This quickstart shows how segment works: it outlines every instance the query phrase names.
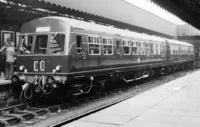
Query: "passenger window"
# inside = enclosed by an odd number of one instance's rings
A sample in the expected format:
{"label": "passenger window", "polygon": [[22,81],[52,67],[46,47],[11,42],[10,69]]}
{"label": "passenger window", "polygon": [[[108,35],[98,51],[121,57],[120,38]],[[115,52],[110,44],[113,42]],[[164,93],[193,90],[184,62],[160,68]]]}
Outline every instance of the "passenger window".
{"label": "passenger window", "polygon": [[124,55],[130,55],[130,48],[129,41],[123,40],[123,51]]}
{"label": "passenger window", "polygon": [[172,56],[173,54],[173,46],[170,46],[171,54]]}
{"label": "passenger window", "polygon": [[165,55],[165,45],[163,44],[159,45],[161,46],[160,50],[161,49],[160,51],[162,56]]}
{"label": "passenger window", "polygon": [[46,54],[47,46],[48,36],[46,35],[37,35],[36,40],[34,53],[37,54]]}
{"label": "passenger window", "polygon": [[142,53],[142,51],[141,42],[137,42],[136,45],[137,43],[138,50],[138,54],[141,55]]}
{"label": "passenger window", "polygon": [[150,54],[153,55],[154,54],[154,50],[153,45],[152,43],[148,44],[150,45]]}
{"label": "passenger window", "polygon": [[88,37],[88,41],[89,45],[88,43],[89,47],[88,45],[89,49],[89,54],[92,55],[100,55],[100,42],[99,37],[92,37],[90,36]]}
{"label": "passenger window", "polygon": [[65,35],[63,34],[56,34],[53,38],[53,39],[50,44],[50,54],[63,54],[64,53],[64,49]]}
{"label": "passenger window", "polygon": [[77,48],[76,51],[77,53],[81,53],[82,51],[82,37],[79,35],[77,36],[76,37]]}
{"label": "passenger window", "polygon": [[144,43],[145,47],[144,48],[145,51],[144,51],[146,55],[149,55],[149,44],[148,43]]}
{"label": "passenger window", "polygon": [[154,44],[154,55],[158,55],[158,45],[156,44]]}
{"label": "passenger window", "polygon": [[116,42],[116,50],[118,51],[119,50],[120,42],[118,39]]}
{"label": "passenger window", "polygon": [[102,43],[103,49],[103,54],[106,55],[112,55],[113,53],[113,43],[112,39],[103,38],[103,45]]}
{"label": "passenger window", "polygon": [[131,44],[132,51],[132,55],[137,55],[138,53],[137,49],[136,42],[130,42]]}

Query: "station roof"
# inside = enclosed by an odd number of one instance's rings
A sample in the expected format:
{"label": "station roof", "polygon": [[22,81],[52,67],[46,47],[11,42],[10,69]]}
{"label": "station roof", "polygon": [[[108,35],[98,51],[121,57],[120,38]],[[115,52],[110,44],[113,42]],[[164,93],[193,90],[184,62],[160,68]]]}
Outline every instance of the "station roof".
{"label": "station roof", "polygon": [[190,24],[199,29],[200,29],[200,1],[198,0],[150,0],[153,2],[157,4],[163,8],[174,14],[180,18],[184,21]]}
{"label": "station roof", "polygon": [[81,19],[85,21],[91,21],[91,20],[97,23],[105,25],[112,25],[117,28],[125,29],[129,29],[129,30],[138,32],[143,33],[143,32],[152,35],[162,36],[170,38],[174,38],[170,36],[162,33],[161,33],[147,29],[136,26],[130,24],[115,20],[85,12],[67,7],[58,5],[42,0],[0,0],[0,23],[2,24],[6,23],[15,24],[13,23],[20,25],[25,22],[29,21],[36,18],[47,16],[62,16],[72,18]]}

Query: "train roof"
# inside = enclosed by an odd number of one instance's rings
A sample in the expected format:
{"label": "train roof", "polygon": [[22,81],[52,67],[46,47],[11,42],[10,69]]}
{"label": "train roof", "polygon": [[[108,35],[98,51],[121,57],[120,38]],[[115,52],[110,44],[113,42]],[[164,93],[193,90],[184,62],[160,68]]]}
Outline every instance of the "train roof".
{"label": "train roof", "polygon": [[139,38],[144,40],[157,41],[162,42],[166,40],[170,43],[173,44],[183,45],[190,46],[194,46],[191,44],[186,42],[170,39],[165,39],[158,36],[150,35],[143,33],[139,33],[127,30],[125,30],[117,28],[111,26],[107,26],[89,22],[84,21],[70,18],[64,17],[54,16],[50,16],[48,17],[42,17],[45,18],[54,19],[62,21],[66,23],[75,28],[77,28],[87,30],[96,31],[105,33],[105,32],[110,34],[124,36],[132,38],[134,37],[135,39]]}
{"label": "train roof", "polygon": [[138,38],[146,40],[150,40],[149,39],[156,41],[156,40],[159,41],[165,41],[161,38],[157,38],[159,37],[155,38],[151,37],[152,36],[144,33],[141,33],[130,31],[126,29],[126,30],[113,27],[114,26],[106,26],[94,23],[84,21],[80,20],[73,19],[65,17],[49,16],[51,17],[43,17],[46,18],[51,18],[63,21],[64,22],[65,22],[75,28],[77,28],[87,30],[96,31],[105,33],[105,32],[110,34],[124,36],[134,38],[132,37],[137,38]]}
{"label": "train roof", "polygon": [[184,45],[187,46],[193,46],[193,45],[187,42],[176,40],[171,39],[167,39],[170,44]]}

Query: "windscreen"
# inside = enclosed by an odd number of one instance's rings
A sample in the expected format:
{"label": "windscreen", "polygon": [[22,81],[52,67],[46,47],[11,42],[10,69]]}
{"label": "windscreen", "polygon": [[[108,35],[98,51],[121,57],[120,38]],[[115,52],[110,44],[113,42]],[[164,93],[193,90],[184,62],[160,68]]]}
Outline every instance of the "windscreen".
{"label": "windscreen", "polygon": [[47,50],[48,42],[48,35],[37,35],[36,38],[34,52],[34,54],[46,54]]}
{"label": "windscreen", "polygon": [[50,54],[63,54],[64,53],[64,49],[65,35],[63,34],[57,34],[53,36],[53,40],[52,38],[49,48],[50,46]]}
{"label": "windscreen", "polygon": [[20,41],[19,50],[19,54],[31,54],[31,52],[33,41],[33,35],[20,35],[19,40],[20,38],[19,43]]}
{"label": "windscreen", "polygon": [[66,34],[56,33],[50,33],[48,34],[24,34],[20,35],[19,40],[20,44],[19,45],[19,54],[27,55],[32,54],[53,54],[51,55],[58,54],[64,54],[65,35]]}

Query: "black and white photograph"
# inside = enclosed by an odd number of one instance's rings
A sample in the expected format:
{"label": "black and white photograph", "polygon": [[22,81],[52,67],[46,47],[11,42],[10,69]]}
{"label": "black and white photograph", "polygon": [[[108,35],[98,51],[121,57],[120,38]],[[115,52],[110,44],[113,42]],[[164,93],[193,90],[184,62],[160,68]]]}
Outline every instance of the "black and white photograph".
{"label": "black and white photograph", "polygon": [[200,11],[200,0],[0,0],[0,127],[9,127],[13,126],[18,127],[200,127],[200,83]]}

